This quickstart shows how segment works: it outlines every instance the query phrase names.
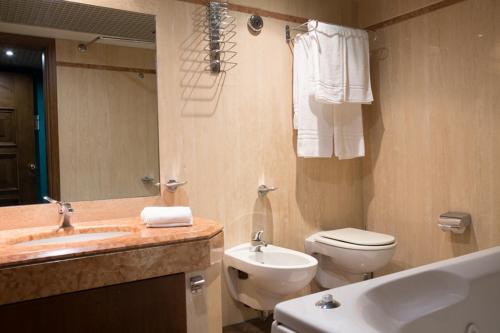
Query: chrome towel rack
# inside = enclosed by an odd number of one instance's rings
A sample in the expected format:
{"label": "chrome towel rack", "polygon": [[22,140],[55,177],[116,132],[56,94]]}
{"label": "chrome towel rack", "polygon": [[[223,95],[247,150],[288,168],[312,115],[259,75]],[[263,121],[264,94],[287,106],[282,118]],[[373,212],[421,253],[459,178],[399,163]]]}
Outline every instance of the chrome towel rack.
{"label": "chrome towel rack", "polygon": [[[292,35],[292,31],[296,31],[300,33],[307,33],[312,32],[317,30],[319,24],[319,20],[311,20],[311,19],[297,26],[291,27],[288,25],[285,26],[285,38],[287,42],[289,42],[293,41]],[[378,39],[377,38],[376,31],[374,30],[366,29],[362,29],[369,33],[373,33],[374,35],[374,40]],[[314,27],[310,28],[307,25],[312,22],[314,22]],[[343,26],[347,28],[358,29],[360,28],[356,28],[345,26]]]}
{"label": "chrome towel rack", "polygon": [[156,42],[153,40],[146,40],[133,38],[114,36],[107,36],[101,35],[103,36],[98,36],[92,40],[86,43],[82,43],[78,44],[78,50],[83,53],[88,51],[88,47],[97,42],[101,40],[108,40],[126,42],[130,43],[149,44],[153,44]]}
{"label": "chrome towel rack", "polygon": [[[308,20],[308,21],[297,26],[293,27],[291,27],[288,25],[285,26],[285,37],[287,42],[288,42],[292,41],[291,32],[292,31],[297,31],[302,33],[306,33],[315,31],[317,29],[318,25],[318,21],[316,20]],[[310,22],[314,22],[315,24],[314,28],[310,29],[306,27]]]}

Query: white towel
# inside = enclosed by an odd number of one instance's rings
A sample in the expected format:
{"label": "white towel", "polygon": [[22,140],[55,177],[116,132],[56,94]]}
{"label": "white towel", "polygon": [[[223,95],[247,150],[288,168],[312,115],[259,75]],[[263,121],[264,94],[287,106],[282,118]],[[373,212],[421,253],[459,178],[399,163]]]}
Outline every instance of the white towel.
{"label": "white towel", "polygon": [[334,115],[334,146],[335,156],[341,160],[346,159],[351,159],[365,156],[365,149],[363,132],[362,111],[361,103],[346,103],[335,105],[333,113]]}
{"label": "white towel", "polygon": [[193,222],[192,210],[188,207],[177,206],[175,207],[146,207],[142,210],[141,214],[141,218],[144,224],[148,227],[170,227],[187,226],[191,226]]}
{"label": "white towel", "polygon": [[293,118],[294,128],[298,130],[297,139],[297,152],[299,157],[331,157],[333,153],[333,110],[332,106],[317,102],[314,98],[314,88],[313,81],[314,65],[311,51],[313,48],[308,33],[297,37],[294,45],[293,94],[294,120]]}
{"label": "white towel", "polygon": [[343,27],[319,22],[310,21],[308,27],[312,32],[308,35],[317,42],[311,43],[314,61],[315,99],[320,102],[333,104],[344,103],[371,103],[373,99],[370,78],[369,55],[369,41],[367,31]]}

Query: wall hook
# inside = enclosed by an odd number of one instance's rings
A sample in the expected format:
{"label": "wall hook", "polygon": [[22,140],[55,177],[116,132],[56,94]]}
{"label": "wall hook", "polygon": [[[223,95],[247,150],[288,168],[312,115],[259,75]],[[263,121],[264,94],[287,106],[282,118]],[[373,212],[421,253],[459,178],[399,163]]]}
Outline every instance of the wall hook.
{"label": "wall hook", "polygon": [[259,186],[257,191],[259,196],[259,197],[263,197],[267,195],[269,192],[274,191],[278,189],[277,187],[268,187],[268,186],[263,184]]}

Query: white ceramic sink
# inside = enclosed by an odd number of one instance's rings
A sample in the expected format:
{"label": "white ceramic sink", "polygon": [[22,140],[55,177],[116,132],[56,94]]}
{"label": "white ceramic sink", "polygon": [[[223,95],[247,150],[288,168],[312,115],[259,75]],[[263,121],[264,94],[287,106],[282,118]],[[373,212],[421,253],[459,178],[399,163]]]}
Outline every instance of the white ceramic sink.
{"label": "white ceramic sink", "polygon": [[112,238],[119,237],[131,234],[131,232],[123,231],[110,231],[106,232],[102,232],[82,233],[63,236],[56,236],[45,238],[38,239],[16,243],[15,245],[28,246],[44,245],[61,244],[73,243],[90,241],[107,239]]}
{"label": "white ceramic sink", "polygon": [[304,253],[272,245],[262,248],[262,252],[252,252],[250,243],[245,243],[225,251],[224,258],[224,272],[229,290],[233,298],[257,310],[272,310],[277,303],[284,300],[289,296],[299,291],[310,283],[315,275],[317,266],[317,259]]}

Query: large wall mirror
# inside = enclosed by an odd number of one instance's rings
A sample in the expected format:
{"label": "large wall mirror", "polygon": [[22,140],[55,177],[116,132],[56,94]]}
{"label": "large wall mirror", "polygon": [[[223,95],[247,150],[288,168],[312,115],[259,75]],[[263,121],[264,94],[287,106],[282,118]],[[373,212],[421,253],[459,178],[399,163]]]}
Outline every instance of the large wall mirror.
{"label": "large wall mirror", "polygon": [[43,197],[48,196],[66,201],[77,201],[158,195],[159,189],[156,185],[159,179],[157,94],[155,31],[155,16],[58,0],[0,0],[0,206],[40,203],[44,202]]}

